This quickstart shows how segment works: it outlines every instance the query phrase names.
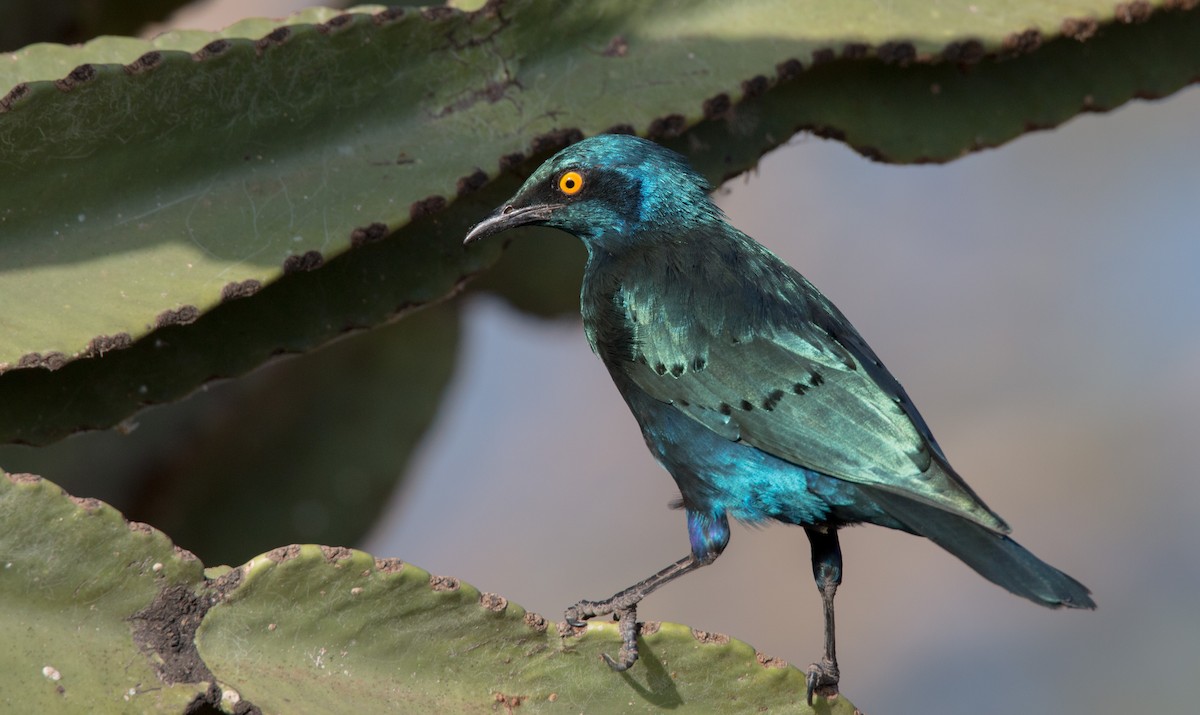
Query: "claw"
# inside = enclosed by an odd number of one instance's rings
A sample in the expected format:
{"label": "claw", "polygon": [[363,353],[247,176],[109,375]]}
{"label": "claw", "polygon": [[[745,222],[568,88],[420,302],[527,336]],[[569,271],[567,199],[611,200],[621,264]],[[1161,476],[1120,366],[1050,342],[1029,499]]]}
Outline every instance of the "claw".
{"label": "claw", "polygon": [[827,698],[838,693],[839,676],[836,664],[824,660],[824,662],[810,664],[807,670],[806,679],[807,688],[806,693],[808,706],[813,706],[813,696],[815,691],[821,696]]}
{"label": "claw", "polygon": [[607,654],[601,654],[604,661],[614,672],[623,672],[627,670],[636,662],[636,658],[627,663],[623,662],[619,663]]}

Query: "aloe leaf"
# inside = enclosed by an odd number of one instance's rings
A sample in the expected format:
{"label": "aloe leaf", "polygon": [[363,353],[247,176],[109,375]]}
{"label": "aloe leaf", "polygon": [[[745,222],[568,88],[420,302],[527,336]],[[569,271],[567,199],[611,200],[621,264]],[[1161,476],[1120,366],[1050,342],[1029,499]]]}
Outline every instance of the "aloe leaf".
{"label": "aloe leaf", "polygon": [[[309,545],[278,550],[243,565],[237,586],[224,592],[223,600],[209,611],[196,637],[200,653],[221,683],[238,683],[238,693],[266,711],[325,713],[354,704],[355,712],[490,712],[520,707],[520,712],[659,712],[663,710],[806,712],[804,673],[756,653],[751,646],[718,634],[701,633],[677,624],[651,624],[640,641],[641,661],[623,675],[606,668],[599,654],[618,650],[621,641],[614,623],[590,623],[581,635],[560,635],[557,626],[494,594],[486,594],[456,579],[436,576],[409,564],[376,559],[362,552]],[[855,708],[843,697],[820,705],[818,712],[853,713]],[[298,608],[294,602],[296,593],[304,596]]]}
{"label": "aloe leaf", "polygon": [[319,350],[273,362],[239,380],[216,383],[182,401],[145,411],[121,430],[86,433],[43,448],[0,445],[0,464],[22,471],[49,474],[70,491],[108,500],[136,520],[154,524],[209,562],[237,562],[280,543],[299,541],[354,543],[365,535],[401,480],[413,452],[437,412],[455,365],[459,330],[457,306],[434,306],[409,318],[339,340]]}
{"label": "aloe leaf", "polygon": [[[180,712],[207,704],[230,712],[297,713],[364,712],[558,712],[761,711],[806,713],[804,673],[737,640],[670,623],[644,625],[638,666],[621,675],[608,669],[599,657],[620,647],[614,623],[592,623],[577,633],[453,578],[435,576],[415,566],[349,549],[308,545],[278,548],[235,568],[207,568],[154,529],[126,522],[119,512],[96,500],[78,500],[34,475],[0,475],[0,620],[8,645],[0,655],[0,704],[14,712]],[[817,713],[855,713],[852,703],[842,697],[816,702]]]}
{"label": "aloe leaf", "polygon": [[[377,324],[403,309],[439,300],[496,260],[495,250],[463,251],[455,239],[542,157],[568,140],[614,127],[675,141],[717,178],[742,170],[801,127],[843,139],[866,154],[891,161],[940,161],[1139,96],[1165,96],[1200,74],[1200,12],[1188,3],[1045,2],[931,10],[926,3],[843,2],[826,9],[780,2],[653,4],[616,0],[564,7],[539,0],[515,0],[468,14],[445,8],[418,12],[370,8],[342,15],[316,8],[282,22],[249,19],[220,33],[174,33],[149,41],[103,37],[79,48],[33,45],[0,66],[0,86],[13,86],[0,105],[0,230],[0,301],[6,306],[0,360],[0,398],[22,416],[0,424],[0,440],[43,443],[73,430],[110,426],[143,405],[176,399],[210,378],[242,374],[277,352],[308,350],[349,329]],[[374,252],[360,247],[388,236]]]}
{"label": "aloe leaf", "polygon": [[0,474],[0,629],[5,635],[5,647],[0,650],[0,710],[7,712],[94,712],[180,712],[208,686],[187,683],[202,680],[202,666],[193,647],[182,646],[173,654],[161,647],[172,631],[159,614],[198,607],[197,587],[203,582],[201,563],[188,553],[175,549],[163,534],[143,524],[128,524],[117,511],[97,500],[69,498],[58,486],[30,475]]}

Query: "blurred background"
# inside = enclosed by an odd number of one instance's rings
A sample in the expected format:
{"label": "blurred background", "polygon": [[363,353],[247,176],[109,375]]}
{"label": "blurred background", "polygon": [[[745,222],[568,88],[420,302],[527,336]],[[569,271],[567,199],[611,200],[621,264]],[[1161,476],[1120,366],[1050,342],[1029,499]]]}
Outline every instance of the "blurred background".
{"label": "blurred background", "polygon": [[[843,530],[845,581],[837,596],[839,654],[845,692],[867,713],[949,715],[969,712],[1194,713],[1200,693],[1200,433],[1197,406],[1200,399],[1200,214],[1200,89],[1194,87],[1161,102],[1135,102],[1107,115],[1082,116],[1061,127],[941,166],[889,166],[870,162],[838,143],[800,136],[763,159],[758,171],[722,186],[718,199],[732,221],[797,267],[846,313],[908,390],[959,472],[1013,526],[1015,539],[1094,590],[1097,612],[1043,610],[992,585],[929,542],[873,526]],[[555,618],[579,598],[604,598],[688,552],[683,513],[667,510],[675,485],[647,453],[636,425],[574,319],[549,322],[515,312],[498,300],[476,299],[467,308],[462,361],[431,437],[420,448],[413,474],[363,548],[452,574]],[[802,530],[782,525],[764,529],[735,526],[730,546],[715,564],[648,597],[638,615],[732,635],[802,667],[821,654],[822,614]]]}
{"label": "blurred background", "polygon": [[[928,542],[872,526],[843,531],[846,579],[837,599],[839,652],[845,693],[865,712],[921,715],[1034,711],[1077,713],[1195,713],[1200,692],[1200,479],[1200,284],[1194,276],[1200,257],[1200,89],[1193,87],[1163,101],[1135,102],[1107,115],[1089,115],[944,166],[889,166],[870,162],[840,144],[800,135],[763,159],[757,171],[729,182],[717,195],[730,220],[801,270],[847,314],[911,394],[959,472],[1013,526],[1015,539],[1093,589],[1097,612],[1051,612],[1009,595]],[[546,320],[513,309],[496,297],[467,295],[459,357],[432,431],[419,447],[406,480],[360,548],[468,581],[554,619],[579,598],[603,598],[686,554],[684,514],[666,509],[675,485],[646,452],[635,422],[583,338],[578,318]],[[822,621],[805,538],[796,527],[735,528],[728,551],[714,564],[644,601],[638,615],[728,634],[802,667],[820,654]],[[175,15],[169,26],[214,30],[248,15],[282,15],[306,3],[259,0],[197,4]],[[6,447],[4,466],[17,471],[29,452]],[[320,519],[319,503],[296,520]],[[531,265],[527,281],[551,280]]]}

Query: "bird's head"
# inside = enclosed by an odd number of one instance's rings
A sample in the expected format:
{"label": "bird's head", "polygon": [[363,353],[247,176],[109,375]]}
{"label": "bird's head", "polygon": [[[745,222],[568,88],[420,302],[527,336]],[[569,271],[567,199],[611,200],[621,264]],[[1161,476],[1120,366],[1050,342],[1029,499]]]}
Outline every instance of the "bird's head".
{"label": "bird's head", "polygon": [[598,135],[565,148],[541,165],[511,199],[471,229],[464,241],[465,245],[516,226],[543,225],[560,229],[579,237],[591,253],[597,249],[615,251],[649,231],[677,229],[671,233],[685,236],[685,229],[696,221],[721,220],[721,213],[709,199],[710,184],[690,167],[684,157],[650,141],[627,135]]}

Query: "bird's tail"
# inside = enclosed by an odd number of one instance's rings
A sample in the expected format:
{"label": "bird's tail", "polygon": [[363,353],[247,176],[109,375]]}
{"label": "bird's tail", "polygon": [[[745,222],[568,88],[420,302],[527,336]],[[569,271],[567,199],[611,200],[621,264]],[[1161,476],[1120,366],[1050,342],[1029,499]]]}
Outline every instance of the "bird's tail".
{"label": "bird's tail", "polygon": [[1010,538],[946,511],[911,500],[899,495],[877,491],[873,496],[886,513],[913,532],[929,539],[957,557],[985,578],[1015,594],[1050,608],[1060,607],[1093,609],[1097,606],[1090,596],[1090,590],[1078,581],[1042,561]]}

